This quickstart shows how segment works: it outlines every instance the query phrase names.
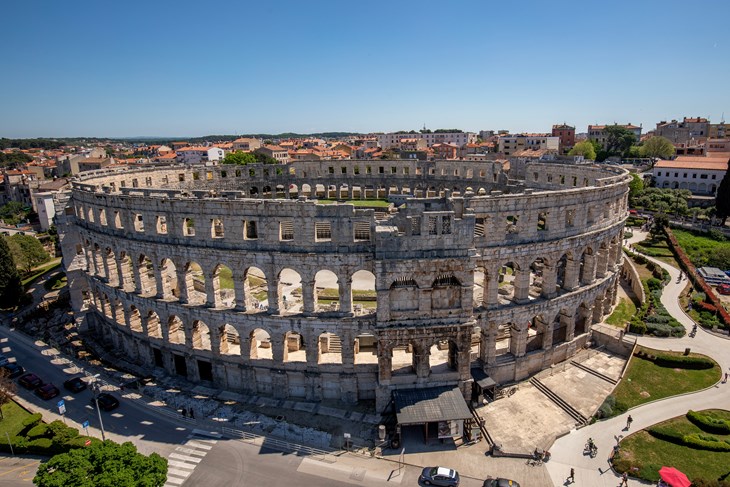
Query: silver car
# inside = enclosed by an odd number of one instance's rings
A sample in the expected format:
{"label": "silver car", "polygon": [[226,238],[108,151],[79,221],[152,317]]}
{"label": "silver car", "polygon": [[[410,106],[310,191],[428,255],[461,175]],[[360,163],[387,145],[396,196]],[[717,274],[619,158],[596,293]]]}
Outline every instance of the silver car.
{"label": "silver car", "polygon": [[458,472],[452,469],[441,467],[428,467],[423,469],[419,479],[423,484],[448,487],[458,487],[460,480]]}

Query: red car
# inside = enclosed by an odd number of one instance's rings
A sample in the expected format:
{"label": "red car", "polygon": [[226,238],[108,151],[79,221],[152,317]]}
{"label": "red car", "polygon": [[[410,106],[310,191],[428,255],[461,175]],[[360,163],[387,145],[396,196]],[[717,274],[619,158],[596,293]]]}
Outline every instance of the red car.
{"label": "red car", "polygon": [[720,294],[725,295],[730,295],[730,284],[719,284],[721,285],[717,286],[717,290]]}
{"label": "red car", "polygon": [[43,384],[43,381],[36,375],[32,373],[28,373],[18,378],[18,383],[22,386],[27,389],[34,389]]}
{"label": "red car", "polygon": [[59,395],[60,393],[59,389],[51,383],[47,383],[37,388],[35,392],[38,396],[45,400],[51,399]]}

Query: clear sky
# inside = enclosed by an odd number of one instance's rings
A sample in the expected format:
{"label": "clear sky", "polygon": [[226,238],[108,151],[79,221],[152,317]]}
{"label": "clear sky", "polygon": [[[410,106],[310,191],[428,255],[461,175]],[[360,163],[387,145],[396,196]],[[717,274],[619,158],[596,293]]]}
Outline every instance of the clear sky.
{"label": "clear sky", "polygon": [[567,122],[583,132],[589,123],[629,122],[652,129],[659,120],[703,115],[718,123],[724,111],[730,120],[730,68],[729,1],[628,0],[594,1],[374,1],[281,1],[91,0],[11,0],[3,2],[0,40],[0,137],[68,136],[195,136],[218,134],[341,131],[373,132],[427,128],[496,129],[537,132],[549,131],[553,123]]}

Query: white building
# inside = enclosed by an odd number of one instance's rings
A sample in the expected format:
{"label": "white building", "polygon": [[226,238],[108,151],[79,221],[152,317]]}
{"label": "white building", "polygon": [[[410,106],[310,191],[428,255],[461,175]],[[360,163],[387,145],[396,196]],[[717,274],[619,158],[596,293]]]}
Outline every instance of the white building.
{"label": "white building", "polygon": [[223,149],[216,147],[184,147],[176,151],[177,157],[177,161],[188,164],[198,164],[203,163],[207,165],[217,165],[225,156],[225,152]]}
{"label": "white building", "polygon": [[34,196],[34,201],[40,224],[42,231],[47,231],[53,223],[53,220],[55,216],[54,195],[56,193],[48,192],[36,193]]}
{"label": "white building", "polygon": [[448,133],[397,133],[381,134],[377,135],[378,145],[385,150],[392,148],[399,148],[401,139],[422,139],[426,141],[427,147],[431,147],[435,144],[441,144],[445,143],[452,144],[462,147],[469,143],[476,143],[477,137],[477,133],[463,132],[452,132]]}
{"label": "white building", "polygon": [[560,137],[549,134],[516,134],[514,135],[508,135],[500,136],[498,148],[500,153],[507,155],[511,155],[518,151],[527,150],[534,150],[559,151]]}
{"label": "white building", "polygon": [[653,177],[657,188],[688,189],[694,194],[701,195],[714,195],[728,168],[728,156],[717,157],[679,156],[674,160],[662,160],[656,163],[653,169]]}

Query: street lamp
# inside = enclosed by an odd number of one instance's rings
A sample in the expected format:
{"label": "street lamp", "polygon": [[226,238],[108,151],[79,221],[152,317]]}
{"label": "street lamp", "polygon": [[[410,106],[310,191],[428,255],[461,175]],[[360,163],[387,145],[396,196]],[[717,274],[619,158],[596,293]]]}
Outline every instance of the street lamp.
{"label": "street lamp", "polygon": [[105,434],[103,422],[98,402],[98,395],[100,391],[99,384],[98,386],[97,380],[100,374],[96,374],[90,377],[95,380],[92,384],[92,391],[100,425],[102,441],[105,441]]}

